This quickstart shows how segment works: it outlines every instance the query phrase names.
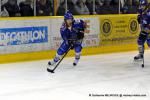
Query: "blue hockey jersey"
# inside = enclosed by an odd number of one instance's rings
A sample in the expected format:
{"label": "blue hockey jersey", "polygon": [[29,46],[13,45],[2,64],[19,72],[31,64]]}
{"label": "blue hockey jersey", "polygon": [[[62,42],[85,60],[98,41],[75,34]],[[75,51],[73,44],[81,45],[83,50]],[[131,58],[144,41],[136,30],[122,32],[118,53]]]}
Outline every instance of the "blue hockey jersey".
{"label": "blue hockey jersey", "polygon": [[141,25],[150,29],[150,24],[149,26],[150,22],[150,9],[145,12],[144,13],[143,15],[140,11],[141,15],[140,13],[141,21]]}
{"label": "blue hockey jersey", "polygon": [[71,29],[68,28],[65,22],[63,23],[60,29],[61,36],[64,41],[66,41],[70,39],[75,39],[76,40],[80,39],[80,35],[85,35],[81,33],[85,32],[84,31],[86,27],[86,23],[82,20],[74,20],[72,24],[72,25]]}

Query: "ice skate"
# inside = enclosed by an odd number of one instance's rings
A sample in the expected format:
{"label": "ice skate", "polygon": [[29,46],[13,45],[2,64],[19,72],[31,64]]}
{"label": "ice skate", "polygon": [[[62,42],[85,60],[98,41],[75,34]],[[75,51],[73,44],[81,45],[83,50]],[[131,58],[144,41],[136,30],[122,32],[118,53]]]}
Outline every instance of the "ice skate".
{"label": "ice skate", "polygon": [[138,55],[134,57],[134,61],[142,61],[143,57],[143,54],[138,54]]}

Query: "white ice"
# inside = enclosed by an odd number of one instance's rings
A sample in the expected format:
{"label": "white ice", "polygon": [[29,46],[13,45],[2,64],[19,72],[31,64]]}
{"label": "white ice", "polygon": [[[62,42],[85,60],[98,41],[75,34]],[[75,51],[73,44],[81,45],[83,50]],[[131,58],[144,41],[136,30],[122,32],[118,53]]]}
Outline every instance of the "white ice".
{"label": "white ice", "polygon": [[[64,59],[54,74],[48,73],[46,70],[48,60],[44,60],[28,62],[13,63],[7,64],[0,64],[0,100],[150,100],[149,94],[150,92],[150,51],[147,50],[145,53],[145,68],[141,69],[141,62],[137,63],[133,62],[133,58],[137,53],[137,51],[121,53],[108,54],[104,54],[91,56],[82,56],[78,66],[74,67],[71,65],[74,59],[73,57]],[[99,95],[112,94],[120,94],[124,95],[129,94],[132,96],[123,97],[115,96],[93,96],[97,94]],[[133,96],[134,94],[144,95],[146,96]],[[91,94],[91,96],[88,95]]]}

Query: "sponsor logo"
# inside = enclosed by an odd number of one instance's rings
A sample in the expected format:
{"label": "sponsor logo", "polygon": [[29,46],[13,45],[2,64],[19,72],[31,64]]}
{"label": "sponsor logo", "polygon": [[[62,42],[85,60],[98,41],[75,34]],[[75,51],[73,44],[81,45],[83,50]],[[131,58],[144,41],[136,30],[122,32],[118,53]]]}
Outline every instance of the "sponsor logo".
{"label": "sponsor logo", "polygon": [[37,43],[41,43],[48,42],[48,30],[47,26],[40,26],[38,27],[29,27],[13,28],[8,28],[0,29],[0,46],[16,45],[27,44]]}
{"label": "sponsor logo", "polygon": [[109,36],[111,34],[112,28],[112,23],[109,19],[105,19],[102,23],[101,26],[101,30],[103,35],[105,36]]}
{"label": "sponsor logo", "polygon": [[130,19],[129,24],[129,29],[130,33],[134,34],[137,33],[138,29],[138,23],[136,19]]}

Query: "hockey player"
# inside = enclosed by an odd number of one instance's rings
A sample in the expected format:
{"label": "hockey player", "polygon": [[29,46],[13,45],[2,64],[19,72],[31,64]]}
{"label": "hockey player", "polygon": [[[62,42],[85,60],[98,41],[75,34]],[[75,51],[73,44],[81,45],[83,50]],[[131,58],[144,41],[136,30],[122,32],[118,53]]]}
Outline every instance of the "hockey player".
{"label": "hockey player", "polygon": [[141,26],[141,29],[138,39],[137,43],[138,41],[138,46],[139,54],[133,58],[135,59],[133,60],[141,60],[143,59],[144,49],[144,44],[146,41],[148,45],[150,48],[150,6],[149,6],[150,4],[145,0],[140,0],[139,10],[138,21],[139,22]]}
{"label": "hockey player", "polygon": [[64,21],[60,29],[60,33],[63,40],[62,44],[60,46],[57,51],[56,55],[53,60],[48,62],[48,69],[50,69],[50,67],[54,65],[59,61],[63,54],[67,52],[70,47],[72,48],[70,49],[74,49],[75,53],[75,59],[73,63],[74,66],[76,66],[80,58],[82,47],[82,41],[84,37],[84,31],[86,27],[86,23],[82,20],[74,20],[74,18],[71,12],[67,11],[67,12],[64,16]]}

